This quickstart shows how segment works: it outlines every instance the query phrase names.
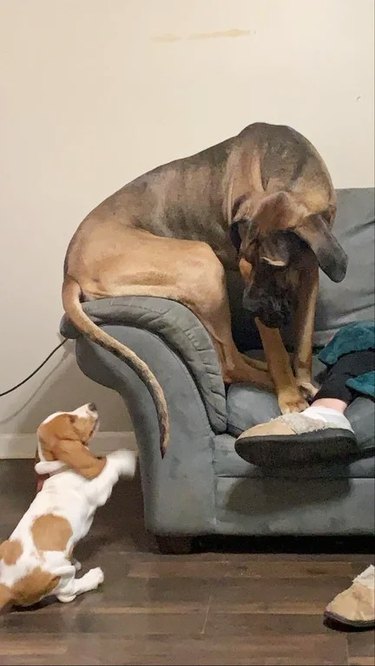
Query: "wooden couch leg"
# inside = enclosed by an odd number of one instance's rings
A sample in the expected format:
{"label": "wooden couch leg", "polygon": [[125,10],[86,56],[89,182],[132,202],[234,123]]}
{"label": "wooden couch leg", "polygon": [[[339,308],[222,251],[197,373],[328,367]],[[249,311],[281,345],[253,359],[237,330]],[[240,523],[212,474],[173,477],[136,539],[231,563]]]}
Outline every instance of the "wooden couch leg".
{"label": "wooden couch leg", "polygon": [[193,542],[193,538],[189,537],[181,536],[165,536],[155,535],[155,537],[159,551],[163,554],[188,554],[192,552]]}

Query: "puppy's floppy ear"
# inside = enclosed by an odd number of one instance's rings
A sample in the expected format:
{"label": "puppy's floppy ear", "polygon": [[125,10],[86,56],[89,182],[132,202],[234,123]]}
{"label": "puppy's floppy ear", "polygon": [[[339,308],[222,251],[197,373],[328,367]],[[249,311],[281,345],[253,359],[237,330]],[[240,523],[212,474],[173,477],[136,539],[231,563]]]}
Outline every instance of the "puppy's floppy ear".
{"label": "puppy's floppy ear", "polygon": [[341,282],[344,278],[346,274],[348,259],[347,255],[330,230],[326,222],[322,216],[318,214],[313,214],[306,217],[301,224],[296,226],[293,230],[311,249],[314,253],[318,261],[320,267],[329,278],[335,282]]}
{"label": "puppy's floppy ear", "polygon": [[82,442],[78,440],[58,440],[53,448],[55,456],[58,460],[63,462],[75,471],[88,479],[94,478],[100,474],[105,464],[105,459],[100,459],[94,456]]}

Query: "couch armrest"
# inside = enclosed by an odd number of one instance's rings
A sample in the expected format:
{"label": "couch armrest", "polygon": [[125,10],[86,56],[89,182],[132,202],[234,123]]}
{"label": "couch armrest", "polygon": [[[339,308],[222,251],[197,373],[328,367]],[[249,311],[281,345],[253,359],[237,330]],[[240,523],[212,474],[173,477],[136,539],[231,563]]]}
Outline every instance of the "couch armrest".
{"label": "couch armrest", "polygon": [[[83,305],[85,311],[95,323],[101,326],[110,325],[127,325],[142,330],[148,330],[163,340],[169,348],[180,355],[193,377],[204,404],[212,428],[215,433],[225,432],[227,420],[225,389],[216,353],[209,334],[196,316],[186,307],[176,301],[153,297],[119,297],[88,302]],[[60,328],[62,335],[71,338],[77,338],[79,334],[66,317],[63,317]],[[141,348],[141,359],[143,353]]]}
{"label": "couch armrest", "polygon": [[164,460],[160,456],[158,423],[154,403],[145,385],[127,365],[110,353],[83,337],[79,337],[76,342],[77,362],[82,371],[93,380],[117,391],[124,400],[134,427],[139,454],[146,528],[155,534],[201,534],[213,531],[214,515],[214,475],[212,458],[213,434],[202,400],[193,378],[181,358],[164,343],[160,338],[148,331],[120,325],[102,327],[105,331],[130,347],[148,363],[164,390],[168,406],[170,422],[170,441]]}
{"label": "couch armrest", "polygon": [[165,392],[170,418],[170,441],[164,460],[160,457],[158,424],[154,403],[146,387],[134,372],[124,363],[109,352],[81,336],[76,340],[76,353],[78,365],[87,376],[99,383],[115,390],[122,396],[127,406],[134,427],[139,453],[144,503],[146,528],[155,534],[203,534],[213,532],[215,523],[213,451],[213,432],[203,400],[192,374],[179,354],[168,346],[160,337],[149,331],[132,326],[116,324],[102,327],[105,331],[133,349],[151,368]]}

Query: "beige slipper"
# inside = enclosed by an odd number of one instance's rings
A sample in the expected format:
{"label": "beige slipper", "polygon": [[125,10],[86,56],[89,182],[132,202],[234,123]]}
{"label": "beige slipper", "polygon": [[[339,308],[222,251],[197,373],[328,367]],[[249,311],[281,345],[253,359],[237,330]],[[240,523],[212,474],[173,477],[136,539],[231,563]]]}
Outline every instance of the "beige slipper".
{"label": "beige slipper", "polygon": [[350,587],[337,595],[325,609],[324,616],[328,619],[350,627],[371,629],[375,627],[375,567],[371,564],[366,570],[356,577]]}
{"label": "beige slipper", "polygon": [[359,451],[355,435],[350,429],[338,428],[336,424],[316,419],[300,413],[292,413],[280,416],[267,423],[257,425],[243,432],[236,441],[235,449],[239,456],[248,462],[264,467],[277,466],[287,466],[291,464],[307,464],[324,462],[329,460],[345,458],[358,455]]}

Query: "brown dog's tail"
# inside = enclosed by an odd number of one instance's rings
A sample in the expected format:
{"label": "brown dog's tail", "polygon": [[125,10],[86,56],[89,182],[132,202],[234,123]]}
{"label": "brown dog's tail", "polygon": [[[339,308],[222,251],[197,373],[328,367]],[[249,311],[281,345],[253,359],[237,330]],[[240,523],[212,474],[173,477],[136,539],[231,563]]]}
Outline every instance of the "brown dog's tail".
{"label": "brown dog's tail", "polygon": [[164,393],[159,383],[146,363],[142,360],[130,349],[105,332],[90,319],[84,311],[80,300],[81,294],[81,289],[77,281],[67,275],[64,280],[62,291],[62,297],[64,309],[70,320],[77,329],[91,340],[112,353],[126,362],[130,367],[146,385],[154,401],[158,419],[160,432],[160,446],[161,454],[163,457],[167,447],[169,438],[169,422],[168,411]]}

